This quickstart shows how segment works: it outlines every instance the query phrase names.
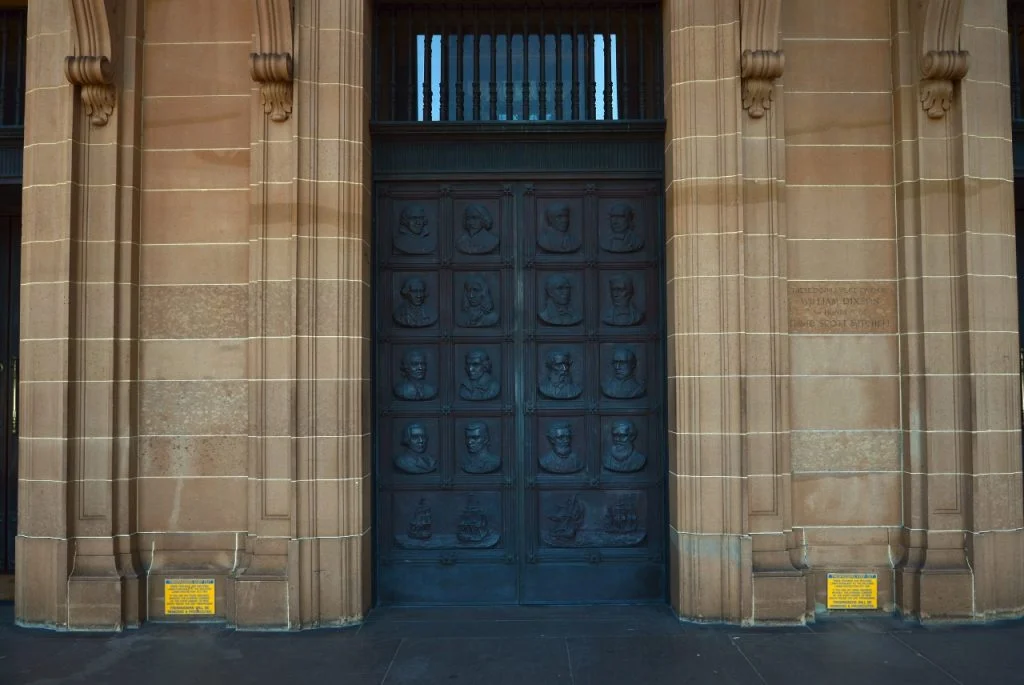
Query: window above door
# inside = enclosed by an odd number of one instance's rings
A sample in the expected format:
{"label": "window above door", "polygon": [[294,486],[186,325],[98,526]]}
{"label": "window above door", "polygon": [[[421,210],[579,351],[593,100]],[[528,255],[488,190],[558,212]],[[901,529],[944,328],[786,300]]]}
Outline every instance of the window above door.
{"label": "window above door", "polygon": [[399,2],[378,3],[374,57],[374,120],[380,122],[456,122],[657,121],[663,119],[661,31],[659,2],[560,3],[559,4],[476,2],[434,4]]}

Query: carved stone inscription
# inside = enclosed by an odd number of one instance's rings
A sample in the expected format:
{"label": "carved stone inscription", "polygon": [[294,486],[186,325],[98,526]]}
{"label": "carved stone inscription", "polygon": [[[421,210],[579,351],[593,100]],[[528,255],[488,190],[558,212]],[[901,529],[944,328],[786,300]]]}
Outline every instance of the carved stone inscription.
{"label": "carved stone inscription", "polygon": [[841,282],[818,281],[789,283],[789,314],[790,332],[830,334],[845,333],[895,333],[897,329],[896,312],[896,284],[892,283],[871,281]]}

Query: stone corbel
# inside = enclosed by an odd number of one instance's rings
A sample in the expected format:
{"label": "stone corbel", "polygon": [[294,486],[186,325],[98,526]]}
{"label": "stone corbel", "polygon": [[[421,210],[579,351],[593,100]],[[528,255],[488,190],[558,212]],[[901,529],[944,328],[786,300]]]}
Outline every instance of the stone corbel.
{"label": "stone corbel", "polygon": [[83,106],[93,125],[103,126],[107,123],[116,103],[115,87],[113,83],[114,70],[111,60],[111,43],[107,8],[105,0],[70,0],[77,38],[78,54],[65,58],[65,75],[69,82],[80,87],[80,95]]}
{"label": "stone corbel", "polygon": [[920,39],[921,70],[922,74],[919,98],[923,108],[929,117],[935,119],[942,118],[951,107],[955,81],[961,80],[967,73],[969,65],[969,53],[959,49],[959,38],[962,21],[963,0],[918,0],[921,4]]}
{"label": "stone corbel", "polygon": [[773,98],[774,80],[782,75],[785,63],[785,57],[779,46],[779,33],[781,0],[741,0],[741,45],[740,74],[742,78],[742,94],[743,106],[752,118],[761,118],[771,106]]}
{"label": "stone corbel", "polygon": [[262,101],[265,113],[269,114],[272,121],[281,122],[287,120],[292,111],[293,77],[293,2],[289,0],[255,0],[255,11],[256,39],[259,51],[250,54],[250,71],[252,79],[260,84]]}

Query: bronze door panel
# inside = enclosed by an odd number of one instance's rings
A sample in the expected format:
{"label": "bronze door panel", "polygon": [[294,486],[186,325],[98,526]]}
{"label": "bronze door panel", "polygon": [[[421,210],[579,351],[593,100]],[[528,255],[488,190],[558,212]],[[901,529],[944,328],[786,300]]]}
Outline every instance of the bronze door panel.
{"label": "bronze door panel", "polygon": [[445,182],[434,180],[377,183],[376,432],[378,595],[381,603],[546,603],[662,600],[664,596],[665,475],[663,330],[660,201],[658,186],[650,181]]}

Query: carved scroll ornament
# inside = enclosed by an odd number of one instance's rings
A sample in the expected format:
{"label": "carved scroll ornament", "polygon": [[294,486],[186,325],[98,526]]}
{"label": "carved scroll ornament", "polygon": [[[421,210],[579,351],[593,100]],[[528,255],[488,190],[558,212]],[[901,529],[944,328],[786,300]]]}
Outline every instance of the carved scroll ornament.
{"label": "carved scroll ornament", "polygon": [[961,80],[966,75],[969,65],[969,53],[959,49],[959,36],[962,23],[963,0],[921,0],[920,30],[921,66],[922,77],[919,98],[923,108],[929,117],[935,119],[942,118],[951,107],[955,81]]}
{"label": "carved scroll ornament", "polygon": [[293,91],[292,23],[293,9],[291,0],[255,0],[258,51],[250,54],[250,71],[252,79],[261,84],[261,96],[265,113],[269,114],[272,121],[281,122],[287,120],[292,111]]}
{"label": "carved scroll ornament", "polygon": [[774,80],[782,75],[785,63],[784,53],[779,49],[779,29],[781,0],[743,0],[741,7],[741,45],[740,74],[743,80],[742,85],[743,106],[752,118],[761,118],[770,107],[773,99]]}
{"label": "carved scroll ornament", "polygon": [[780,51],[773,51],[761,50],[755,51],[745,50],[741,57],[741,75],[743,79],[743,106],[752,118],[760,118],[770,109],[773,98],[774,80],[782,75],[785,62],[784,54]]}
{"label": "carved scroll ornament", "polygon": [[114,70],[111,61],[111,44],[108,17],[105,0],[71,0],[71,4],[79,54],[65,57],[65,75],[69,82],[80,87],[81,101],[92,124],[102,126],[107,123],[116,103],[116,96],[113,81]]}

